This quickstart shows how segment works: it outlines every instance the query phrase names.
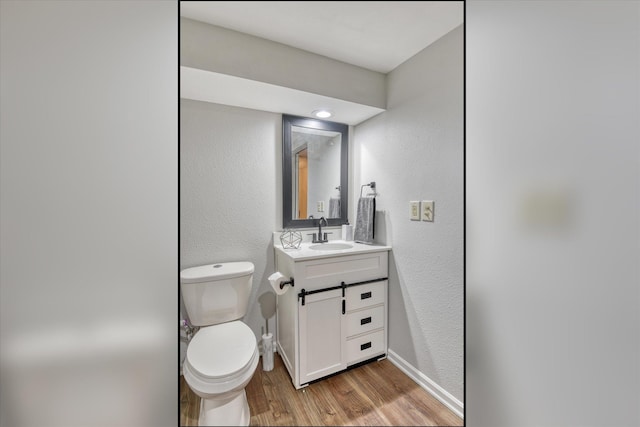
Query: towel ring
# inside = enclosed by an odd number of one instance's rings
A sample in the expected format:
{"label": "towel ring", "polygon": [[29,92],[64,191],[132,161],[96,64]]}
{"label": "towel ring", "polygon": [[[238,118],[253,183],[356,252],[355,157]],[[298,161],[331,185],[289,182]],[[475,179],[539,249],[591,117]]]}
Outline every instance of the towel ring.
{"label": "towel ring", "polygon": [[369,182],[371,183],[361,185],[360,197],[362,197],[362,193],[363,187],[367,186],[371,188],[373,191],[373,193],[369,193],[369,194],[373,194],[374,198],[377,194],[375,190],[376,186],[376,183],[374,182]]}

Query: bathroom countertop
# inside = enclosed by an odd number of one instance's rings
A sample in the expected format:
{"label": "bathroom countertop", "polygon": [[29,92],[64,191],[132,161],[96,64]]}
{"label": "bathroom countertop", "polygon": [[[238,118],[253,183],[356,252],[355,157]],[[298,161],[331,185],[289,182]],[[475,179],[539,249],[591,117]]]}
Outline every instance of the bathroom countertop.
{"label": "bathroom countertop", "polygon": [[315,246],[319,247],[324,244],[315,244],[308,242],[303,242],[298,249],[285,249],[279,244],[274,243],[274,248],[278,251],[290,257],[295,261],[309,260],[314,259],[326,258],[345,255],[359,254],[384,251],[390,251],[393,247],[379,244],[365,244],[352,241],[334,240],[330,240],[327,244],[329,248],[333,243],[352,245],[352,248],[342,249],[319,250],[309,248]]}

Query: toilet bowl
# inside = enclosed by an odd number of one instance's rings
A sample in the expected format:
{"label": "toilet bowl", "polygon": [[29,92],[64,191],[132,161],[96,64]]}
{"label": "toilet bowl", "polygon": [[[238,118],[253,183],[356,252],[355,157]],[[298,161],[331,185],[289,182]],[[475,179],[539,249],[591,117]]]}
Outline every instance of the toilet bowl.
{"label": "toilet bowl", "polygon": [[199,425],[249,425],[250,418],[249,409],[244,390],[255,372],[259,359],[259,352],[253,332],[247,325],[238,321],[201,328],[195,335],[189,345],[183,371],[186,382],[195,394],[202,398],[199,421]]}
{"label": "toilet bowl", "polygon": [[199,420],[200,426],[237,425],[249,426],[250,421],[250,413],[245,390],[257,367],[259,359],[259,352],[255,333],[239,319],[245,315],[252,283],[253,264],[248,262],[235,262],[215,264],[187,269],[181,272],[181,288],[183,298],[191,323],[201,327],[188,344],[186,357],[183,367],[184,378],[191,390],[201,398]]}

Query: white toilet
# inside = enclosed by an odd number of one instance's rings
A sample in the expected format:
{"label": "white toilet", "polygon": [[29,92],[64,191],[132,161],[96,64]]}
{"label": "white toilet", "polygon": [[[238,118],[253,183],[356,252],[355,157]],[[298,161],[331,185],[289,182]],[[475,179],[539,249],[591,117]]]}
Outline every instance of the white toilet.
{"label": "white toilet", "polygon": [[245,387],[253,376],[259,361],[259,353],[255,334],[248,326],[239,320],[245,315],[251,290],[254,265],[250,262],[230,262],[195,267],[182,270],[180,276],[182,295],[189,318],[192,325],[201,327],[189,343],[183,367],[184,378],[191,389],[202,398],[200,407],[199,426],[233,425],[248,426],[250,422],[250,414],[245,392]]}

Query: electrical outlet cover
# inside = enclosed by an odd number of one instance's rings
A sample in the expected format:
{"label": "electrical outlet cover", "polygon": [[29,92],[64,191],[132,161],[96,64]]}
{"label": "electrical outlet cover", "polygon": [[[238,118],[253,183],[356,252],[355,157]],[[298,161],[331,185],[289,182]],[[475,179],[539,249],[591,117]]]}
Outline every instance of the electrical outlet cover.
{"label": "electrical outlet cover", "polygon": [[424,221],[428,221],[433,222],[434,220],[434,202],[432,201],[422,201],[421,204],[421,212],[422,220]]}
{"label": "electrical outlet cover", "polygon": [[419,221],[420,219],[420,202],[418,201],[410,201],[410,219],[413,220]]}

